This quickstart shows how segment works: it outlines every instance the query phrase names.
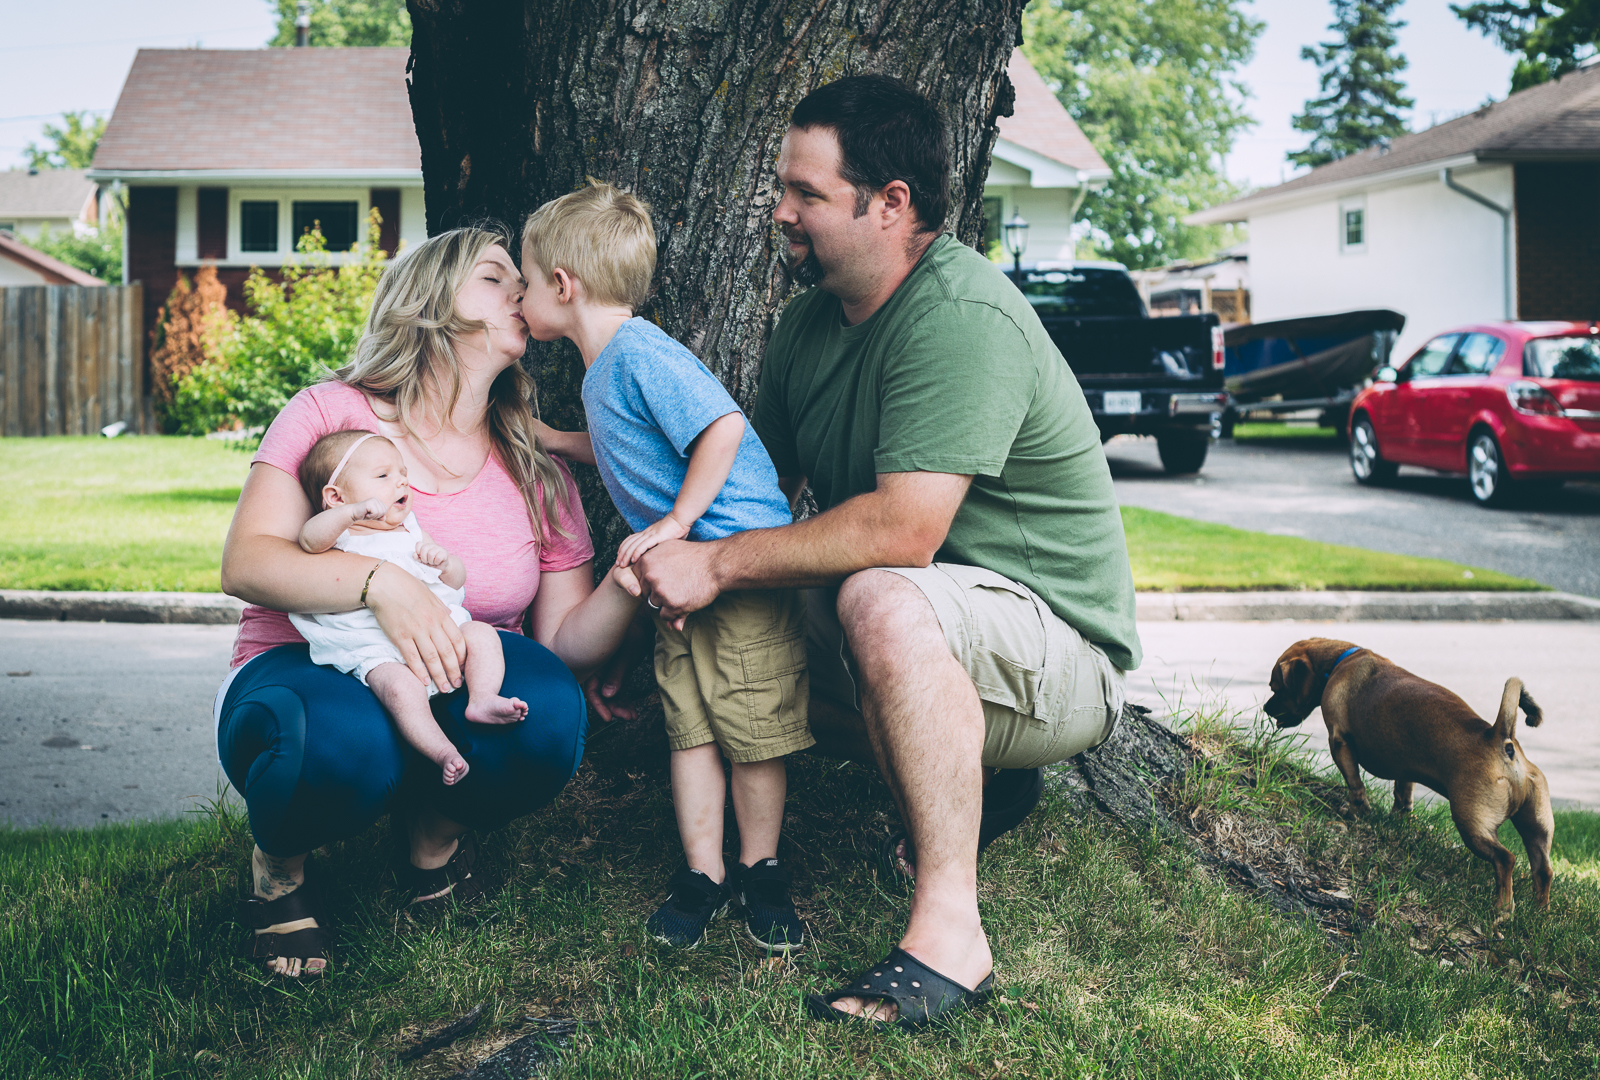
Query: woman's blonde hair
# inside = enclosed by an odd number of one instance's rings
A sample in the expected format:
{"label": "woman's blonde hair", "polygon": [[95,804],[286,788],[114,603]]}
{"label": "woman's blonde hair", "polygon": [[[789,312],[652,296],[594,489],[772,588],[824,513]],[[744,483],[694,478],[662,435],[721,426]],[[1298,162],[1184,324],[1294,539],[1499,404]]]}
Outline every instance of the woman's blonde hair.
{"label": "woman's blonde hair", "polygon": [[[489,334],[486,322],[464,318],[456,308],[456,297],[485,250],[496,243],[509,249],[509,234],[491,225],[458,228],[427,239],[388,264],[376,288],[364,331],[350,362],[333,373],[334,378],[390,405],[391,416],[374,409],[383,421],[398,423],[427,457],[443,468],[413,427],[433,379],[443,396],[441,417],[450,417],[459,399],[463,380],[455,343],[470,334]],[[502,371],[492,385],[486,414],[493,450],[523,495],[537,542],[546,543],[546,522],[558,536],[571,536],[561,525],[561,509],[568,500],[567,480],[534,433],[533,420],[534,382],[519,362]]]}

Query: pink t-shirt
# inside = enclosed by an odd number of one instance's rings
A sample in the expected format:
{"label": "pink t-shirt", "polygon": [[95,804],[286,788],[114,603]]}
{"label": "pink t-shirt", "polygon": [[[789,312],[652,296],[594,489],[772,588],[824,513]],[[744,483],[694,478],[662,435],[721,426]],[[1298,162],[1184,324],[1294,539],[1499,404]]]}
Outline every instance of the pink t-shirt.
{"label": "pink t-shirt", "polygon": [[[547,542],[542,549],[535,538],[523,496],[496,456],[491,453],[481,471],[465,489],[451,494],[433,494],[413,488],[412,510],[425,531],[447,550],[461,557],[467,570],[465,607],[475,619],[520,634],[523,617],[537,592],[541,572],[567,571],[593,559],[593,548],[577,489],[560,458],[555,461],[568,481],[568,499],[560,514],[562,528],[572,536],[564,538],[546,526]],[[339,382],[326,382],[299,392],[272,422],[252,463],[266,463],[295,478],[301,461],[319,438],[334,431],[349,429],[380,430],[380,422],[362,391]],[[284,613],[252,605],[242,612],[232,660],[234,668],[275,645],[303,641]]]}

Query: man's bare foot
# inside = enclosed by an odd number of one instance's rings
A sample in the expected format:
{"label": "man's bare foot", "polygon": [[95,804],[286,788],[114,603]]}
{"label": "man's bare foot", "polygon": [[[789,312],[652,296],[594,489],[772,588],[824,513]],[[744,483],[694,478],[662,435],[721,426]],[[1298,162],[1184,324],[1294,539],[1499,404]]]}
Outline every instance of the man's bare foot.
{"label": "man's bare foot", "polygon": [[470,701],[465,710],[465,719],[475,723],[498,724],[516,723],[524,720],[528,713],[528,706],[520,699],[513,697],[509,698],[497,695],[480,700],[475,698]]}
{"label": "man's bare foot", "polygon": [[[969,936],[963,945],[953,947],[949,938],[925,941],[926,948],[917,946],[914,941],[919,938],[928,939],[928,934],[910,930],[900,946],[928,968],[968,990],[975,988],[993,972],[992,954],[980,925],[975,937]],[[882,999],[846,997],[833,1002],[832,1007],[848,1014],[878,1021],[892,1022],[899,1016],[896,1003]]]}
{"label": "man's bare foot", "polygon": [[[304,884],[304,855],[290,858],[277,858],[267,855],[257,846],[252,853],[252,893],[262,900],[275,900],[292,892]],[[302,959],[287,957],[277,957],[267,962],[268,970],[275,974],[296,978],[303,974],[318,974],[326,968],[326,960],[319,958]],[[315,919],[307,918],[269,926],[255,931],[257,935],[269,933],[286,934],[319,926]]]}
{"label": "man's bare foot", "polygon": [[447,785],[454,785],[468,773],[469,765],[461,756],[452,750],[441,757],[436,763],[441,767],[443,783]]}

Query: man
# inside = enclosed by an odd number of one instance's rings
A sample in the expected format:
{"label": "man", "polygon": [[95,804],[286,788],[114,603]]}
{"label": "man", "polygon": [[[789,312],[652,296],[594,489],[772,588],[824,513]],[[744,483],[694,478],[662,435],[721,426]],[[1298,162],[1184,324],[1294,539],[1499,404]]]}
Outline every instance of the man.
{"label": "man", "polygon": [[648,598],[670,620],[701,609],[727,589],[810,588],[808,640],[815,734],[826,745],[864,734],[908,826],[907,864],[914,860],[915,891],[907,933],[890,957],[810,1006],[822,1019],[854,1014],[915,1025],[980,999],[991,986],[992,958],[975,897],[986,768],[1033,770],[1103,742],[1121,711],[1124,672],[1139,664],[1132,582],[1121,523],[1096,427],[1075,379],[1020,292],[988,260],[940,231],[948,211],[948,152],[937,108],[895,79],[862,75],[821,87],[796,107],[777,162],[784,193],[773,217],[786,233],[795,280],[811,287],[789,304],[769,344],[753,421],[792,500],[808,481],[822,512],[798,523],[705,543],[669,542],[652,549],[635,567]]}

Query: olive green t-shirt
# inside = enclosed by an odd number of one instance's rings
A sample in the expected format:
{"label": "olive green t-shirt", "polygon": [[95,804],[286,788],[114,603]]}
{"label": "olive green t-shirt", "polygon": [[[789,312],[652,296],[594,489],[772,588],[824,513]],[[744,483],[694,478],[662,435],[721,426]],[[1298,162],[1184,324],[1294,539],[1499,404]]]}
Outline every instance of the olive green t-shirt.
{"label": "olive green t-shirt", "polygon": [[822,510],[876,488],[876,474],[915,471],[976,475],[935,560],[984,567],[1029,586],[1064,620],[1126,671],[1139,666],[1142,654],[1135,626],[1135,597],[1123,529],[1098,431],[1078,383],[1023,295],[996,266],[949,235],[939,237],[885,305],[859,325],[845,326],[839,298],[814,287],[788,304],[767,348],[753,422],[780,476],[807,477]]}

